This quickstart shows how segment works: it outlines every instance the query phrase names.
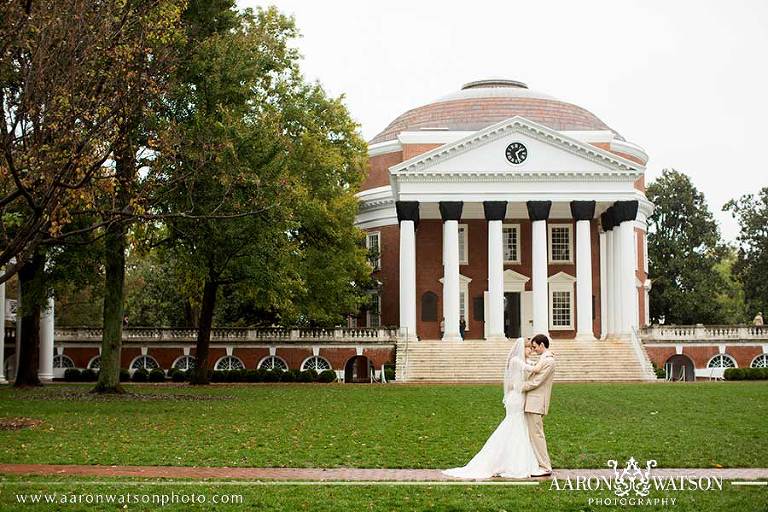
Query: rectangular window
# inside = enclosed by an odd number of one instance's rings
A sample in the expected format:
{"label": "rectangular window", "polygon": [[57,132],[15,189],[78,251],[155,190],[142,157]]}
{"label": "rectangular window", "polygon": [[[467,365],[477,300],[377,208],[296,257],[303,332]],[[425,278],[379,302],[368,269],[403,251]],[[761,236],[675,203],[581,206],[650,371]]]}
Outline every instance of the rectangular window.
{"label": "rectangular window", "polygon": [[572,263],[572,226],[569,224],[551,224],[549,227],[549,251],[551,263]]}
{"label": "rectangular window", "polygon": [[468,228],[466,224],[460,224],[458,229],[459,247],[459,252],[460,264],[464,265],[468,264]]}
{"label": "rectangular window", "polygon": [[380,232],[369,232],[366,237],[366,247],[368,251],[368,255],[369,261],[372,266],[374,271],[381,269],[381,255]]}
{"label": "rectangular window", "polygon": [[552,291],[551,294],[552,328],[555,329],[559,328],[564,329],[572,328],[571,301],[572,299],[570,291]]}
{"label": "rectangular window", "polygon": [[503,227],[503,237],[504,259],[504,263],[509,264],[520,264],[520,225],[505,224]]}
{"label": "rectangular window", "polygon": [[377,294],[372,294],[370,304],[367,313],[367,326],[369,327],[376,328],[380,327],[380,296]]}

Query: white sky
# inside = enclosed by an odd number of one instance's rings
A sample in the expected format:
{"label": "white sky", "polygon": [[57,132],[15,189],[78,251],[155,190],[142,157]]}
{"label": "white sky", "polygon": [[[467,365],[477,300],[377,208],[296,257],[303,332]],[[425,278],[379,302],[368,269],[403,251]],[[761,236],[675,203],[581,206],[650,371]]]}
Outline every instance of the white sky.
{"label": "white sky", "polygon": [[739,228],[729,215],[720,211],[725,201],[768,185],[763,154],[768,144],[768,0],[693,1],[619,0],[524,1],[402,1],[278,0],[271,2],[239,0],[240,7],[273,4],[285,13],[294,15],[303,37],[297,43],[304,57],[302,67],[307,78],[319,80],[331,95],[346,95],[346,103],[368,140],[402,112],[459,89],[464,82],[491,77],[517,79],[538,90],[588,109],[627,139],[641,146],[650,154],[646,181],[654,179],[663,168],[673,167],[688,174],[705,195],[726,239],[733,240]]}

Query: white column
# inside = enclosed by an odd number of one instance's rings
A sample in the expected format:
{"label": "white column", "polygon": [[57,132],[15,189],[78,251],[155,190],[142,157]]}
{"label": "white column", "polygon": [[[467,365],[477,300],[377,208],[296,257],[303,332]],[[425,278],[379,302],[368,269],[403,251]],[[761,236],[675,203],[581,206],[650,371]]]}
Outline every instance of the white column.
{"label": "white column", "polygon": [[501,340],[506,339],[503,322],[504,312],[504,287],[503,244],[503,222],[499,220],[489,220],[488,225],[488,290],[489,302],[487,323],[488,321],[488,340]]}
{"label": "white column", "polygon": [[603,230],[600,234],[600,339],[604,341],[608,327],[608,320],[605,313],[608,311],[608,276],[605,274],[607,265],[605,260],[607,252],[606,251],[606,245],[608,238],[608,234]]}
{"label": "white column", "polygon": [[416,329],[416,255],[415,232],[415,222],[411,220],[401,220],[400,225],[399,282],[399,305],[400,335],[401,339],[417,340]]}
{"label": "white column", "polygon": [[614,230],[605,231],[605,239],[606,243],[605,252],[605,258],[606,262],[605,269],[605,276],[606,292],[605,296],[606,308],[606,337],[612,337],[615,331],[615,326],[614,322],[615,318],[614,311],[615,306],[614,293],[614,247]]}
{"label": "white column", "polygon": [[459,330],[460,302],[459,259],[459,245],[458,220],[445,220],[443,228],[443,262],[444,266],[443,289],[443,312],[445,329],[442,341],[462,341]]}
{"label": "white column", "polygon": [[532,282],[533,322],[533,334],[549,334],[548,329],[548,325],[549,309],[548,305],[547,246],[547,233],[546,220],[534,220],[532,223]]}
{"label": "white column", "polygon": [[591,228],[589,220],[577,220],[576,225],[576,268],[577,280],[576,284],[577,326],[577,339],[595,340],[592,318],[592,263]]}
{"label": "white column", "polygon": [[48,297],[47,307],[41,311],[40,326],[40,337],[39,358],[38,377],[42,380],[53,380],[54,335],[54,301],[53,297]]}
{"label": "white column", "polygon": [[638,317],[636,278],[635,270],[636,264],[634,246],[635,242],[634,229],[634,220],[620,222],[619,226],[622,250],[622,271],[621,275],[622,283],[622,332],[628,336],[633,328],[637,329]]}
{"label": "white column", "polygon": [[[0,283],[0,358],[0,384],[5,384],[7,381],[4,373],[5,363],[4,357],[5,345],[5,282]],[[0,273],[4,272],[4,269],[0,269]]]}
{"label": "white column", "polygon": [[623,298],[623,287],[624,281],[622,278],[623,267],[622,262],[622,247],[619,227],[617,226],[613,229],[614,235],[614,260],[613,264],[614,272],[614,292],[613,296],[614,312],[614,335],[619,336],[625,333],[623,326],[623,315],[624,311]]}

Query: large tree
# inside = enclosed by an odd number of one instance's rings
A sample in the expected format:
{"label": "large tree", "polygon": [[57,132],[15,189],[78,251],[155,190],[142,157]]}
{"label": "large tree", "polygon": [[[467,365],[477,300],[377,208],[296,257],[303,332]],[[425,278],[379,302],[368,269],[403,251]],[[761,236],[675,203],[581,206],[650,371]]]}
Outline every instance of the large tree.
{"label": "large tree", "polygon": [[768,310],[768,187],[764,187],[756,194],[747,194],[736,200],[732,200],[724,205],[724,210],[730,212],[738,222],[740,227],[740,232],[737,239],[738,247],[738,257],[733,266],[734,273],[741,283],[744,289],[745,299],[751,315]]}
{"label": "large tree", "polygon": [[[209,6],[191,5],[185,19],[191,20],[185,65],[179,68],[176,95],[171,106],[177,138],[167,145],[176,149],[161,156],[170,180],[184,185],[164,197],[163,210],[173,265],[188,276],[187,281],[198,285],[199,327],[193,383],[207,384],[208,349],[218,296],[223,292],[236,294],[251,303],[253,311],[275,320],[296,319],[307,314],[324,320],[355,308],[362,293],[356,282],[369,273],[359,233],[353,226],[356,204],[354,193],[364,175],[365,145],[341,100],[328,98],[319,85],[306,83],[298,70],[298,54],[289,44],[297,34],[293,21],[272,8],[238,13],[223,1],[218,12]],[[310,297],[322,297],[322,307],[312,308]],[[189,212],[183,216],[173,216],[176,211]]]}
{"label": "large tree", "polygon": [[649,269],[653,284],[650,300],[650,315],[655,322],[664,317],[666,323],[684,324],[707,323],[720,323],[726,320],[715,299],[723,285],[723,281],[715,266],[720,261],[723,251],[720,241],[719,229],[702,193],[696,189],[688,176],[675,170],[665,169],[659,178],[648,186],[646,195],[655,205],[654,213],[648,220],[648,237]]}

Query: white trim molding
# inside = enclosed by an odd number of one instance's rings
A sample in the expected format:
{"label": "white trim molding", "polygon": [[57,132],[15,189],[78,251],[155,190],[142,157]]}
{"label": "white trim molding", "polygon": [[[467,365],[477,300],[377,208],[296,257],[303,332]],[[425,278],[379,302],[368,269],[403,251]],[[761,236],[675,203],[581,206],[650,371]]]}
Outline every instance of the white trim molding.
{"label": "white trim molding", "polygon": [[[574,289],[576,281],[575,277],[562,271],[553,275],[548,278],[548,285],[549,327],[550,330],[575,330],[575,320],[574,316],[575,308],[575,296]],[[554,305],[553,303],[554,297],[554,292],[567,292],[569,295],[570,308],[568,325],[554,325]]]}

